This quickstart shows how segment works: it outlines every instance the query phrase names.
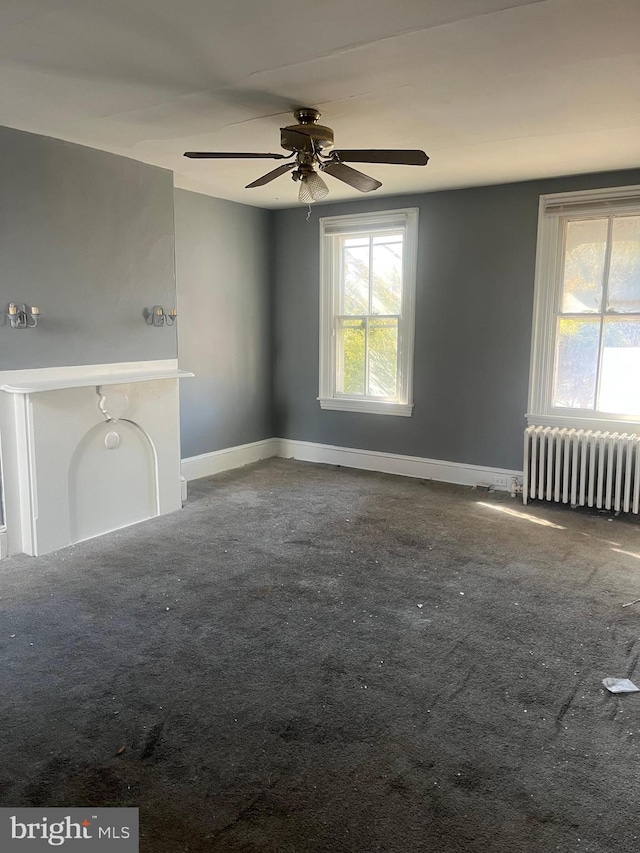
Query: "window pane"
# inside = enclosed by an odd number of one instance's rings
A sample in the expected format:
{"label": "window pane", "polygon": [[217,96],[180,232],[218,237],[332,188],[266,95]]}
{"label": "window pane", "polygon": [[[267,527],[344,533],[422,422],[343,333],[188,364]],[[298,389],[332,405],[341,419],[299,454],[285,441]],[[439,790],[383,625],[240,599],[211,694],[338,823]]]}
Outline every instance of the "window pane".
{"label": "window pane", "polygon": [[343,303],[341,314],[363,314],[369,312],[369,242],[367,238],[364,244],[362,238],[345,240],[343,251],[343,294],[342,299]]}
{"label": "window pane", "polygon": [[595,220],[569,221],[567,225],[564,268],[562,306],[562,313],[599,312],[601,303],[603,274],[608,222],[607,218]]}
{"label": "window pane", "polygon": [[621,313],[640,312],[640,216],[629,216],[627,217],[616,217],[613,222],[611,259],[609,279],[608,310]]}
{"label": "window pane", "polygon": [[338,392],[348,394],[364,394],[365,376],[365,320],[341,320],[338,325]]}
{"label": "window pane", "polygon": [[402,235],[393,235],[382,237],[375,237],[373,243],[373,279],[372,312],[379,314],[399,314],[401,310],[402,282]]}
{"label": "window pane", "polygon": [[397,340],[398,320],[382,320],[370,319],[368,340],[369,350],[369,365],[368,394],[375,396],[395,398],[397,394]]}
{"label": "window pane", "polygon": [[640,320],[611,320],[605,319],[603,349],[598,410],[605,412],[630,415],[640,413]]}
{"label": "window pane", "polygon": [[600,319],[577,319],[560,317],[558,321],[555,376],[554,385],[553,406],[558,407],[589,409],[594,408],[599,339]]}

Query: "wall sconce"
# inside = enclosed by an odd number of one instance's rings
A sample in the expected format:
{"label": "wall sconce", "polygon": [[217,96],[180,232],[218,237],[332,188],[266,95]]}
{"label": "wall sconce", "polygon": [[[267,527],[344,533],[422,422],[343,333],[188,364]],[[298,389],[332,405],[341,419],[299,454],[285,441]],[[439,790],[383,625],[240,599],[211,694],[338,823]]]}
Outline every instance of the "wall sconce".
{"label": "wall sconce", "polygon": [[173,326],[177,317],[177,311],[174,309],[170,309],[165,313],[163,306],[155,305],[150,312],[147,312],[146,320],[147,324],[159,327],[166,325]]}
{"label": "wall sconce", "polygon": [[4,316],[9,319],[10,327],[17,329],[33,328],[37,325],[40,313],[38,306],[29,307],[23,303],[9,303],[8,310]]}

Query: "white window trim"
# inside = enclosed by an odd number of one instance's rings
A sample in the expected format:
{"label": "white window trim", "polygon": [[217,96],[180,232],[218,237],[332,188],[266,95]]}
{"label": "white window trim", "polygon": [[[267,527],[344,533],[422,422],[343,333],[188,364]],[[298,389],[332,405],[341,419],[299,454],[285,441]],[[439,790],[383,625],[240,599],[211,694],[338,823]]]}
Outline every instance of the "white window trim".
{"label": "white window trim", "polygon": [[554,356],[555,316],[561,290],[560,264],[563,252],[563,223],[565,218],[609,215],[613,212],[640,214],[640,185],[544,195],[540,197],[538,223],[533,319],[527,420],[529,425],[542,425],[636,433],[640,431],[640,419],[636,416],[601,413],[595,413],[591,410],[572,409],[552,407]]}
{"label": "white window trim", "polygon": [[[320,219],[320,306],[319,401],[321,409],[411,417],[413,408],[413,372],[415,329],[415,303],[417,264],[418,207],[343,216],[324,217]],[[399,325],[398,340],[399,376],[404,399],[399,402],[344,395],[336,393],[335,335],[334,304],[336,292],[331,243],[326,234],[328,227],[339,225],[343,230],[358,229],[363,231],[380,227],[385,220],[404,218],[402,319]]]}

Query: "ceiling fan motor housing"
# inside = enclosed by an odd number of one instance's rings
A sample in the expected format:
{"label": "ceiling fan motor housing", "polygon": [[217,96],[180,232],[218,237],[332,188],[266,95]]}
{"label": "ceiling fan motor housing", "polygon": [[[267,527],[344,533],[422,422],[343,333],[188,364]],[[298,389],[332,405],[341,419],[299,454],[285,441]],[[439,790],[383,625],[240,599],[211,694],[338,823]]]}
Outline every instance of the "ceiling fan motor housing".
{"label": "ceiling fan motor housing", "polygon": [[299,123],[295,125],[291,125],[281,129],[281,145],[284,149],[292,151],[304,151],[312,153],[319,151],[331,149],[334,143],[334,134],[331,128],[317,124],[320,113],[312,108],[300,108],[294,112],[294,116]]}

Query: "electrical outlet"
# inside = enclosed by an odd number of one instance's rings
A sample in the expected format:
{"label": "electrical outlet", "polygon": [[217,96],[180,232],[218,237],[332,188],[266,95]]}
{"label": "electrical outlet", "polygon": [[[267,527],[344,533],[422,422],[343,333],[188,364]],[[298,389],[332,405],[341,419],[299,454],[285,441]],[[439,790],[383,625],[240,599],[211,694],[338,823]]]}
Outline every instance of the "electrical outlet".
{"label": "electrical outlet", "polygon": [[492,479],[492,483],[495,487],[502,488],[507,488],[507,475],[503,475],[495,474]]}

